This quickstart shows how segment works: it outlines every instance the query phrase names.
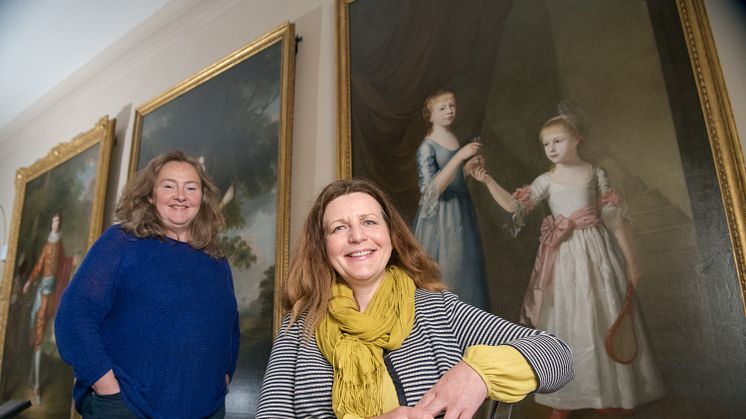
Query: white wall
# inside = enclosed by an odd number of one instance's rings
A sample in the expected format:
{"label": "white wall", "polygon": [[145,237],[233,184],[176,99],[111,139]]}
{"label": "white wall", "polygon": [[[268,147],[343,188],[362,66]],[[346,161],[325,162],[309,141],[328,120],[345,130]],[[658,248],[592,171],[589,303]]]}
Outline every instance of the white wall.
{"label": "white wall", "polygon": [[[117,119],[116,135],[118,139],[113,151],[107,200],[108,212],[127,178],[135,109],[185,79],[287,21],[294,22],[296,34],[303,37],[296,59],[296,71],[291,198],[291,237],[295,237],[308,205],[319,188],[335,178],[336,152],[336,92],[335,11],[334,0],[208,0],[180,0],[171,2],[144,23],[50,92],[0,131],[0,203],[5,209],[9,229],[15,193],[15,172],[42,157],[56,144],[68,141],[81,132],[90,129],[101,116],[108,115]],[[0,244],[9,239],[6,231]]]}
{"label": "white wall", "polygon": [[[131,145],[135,109],[198,71],[287,21],[295,22],[297,34],[303,37],[297,57],[296,69],[291,198],[291,250],[309,203],[321,187],[335,178],[336,152],[336,79],[335,0],[179,0],[170,2],[152,17],[89,63],[0,130],[0,204],[5,208],[9,225],[15,192],[14,176],[17,169],[31,164],[55,145],[69,140],[79,133],[91,128],[100,117],[106,114],[117,119],[117,143],[114,149],[108,199],[109,210],[125,180]],[[724,0],[706,0],[715,36],[723,62],[737,125],[743,140],[746,124],[746,98],[744,74],[744,16],[733,13]],[[8,234],[7,230],[0,242],[5,243]]]}
{"label": "white wall", "polygon": [[19,112],[31,105],[63,80],[78,70],[82,66],[164,6],[169,0],[56,0],[1,0],[0,5],[0,64],[0,98],[0,127],[12,120]]}

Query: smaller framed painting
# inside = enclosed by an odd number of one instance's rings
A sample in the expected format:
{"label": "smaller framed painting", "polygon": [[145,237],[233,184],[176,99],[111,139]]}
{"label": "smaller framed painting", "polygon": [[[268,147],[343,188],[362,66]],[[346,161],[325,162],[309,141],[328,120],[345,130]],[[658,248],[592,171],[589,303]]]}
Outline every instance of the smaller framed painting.
{"label": "smaller framed painting", "polygon": [[58,353],[53,329],[57,305],[60,297],[80,261],[102,231],[106,188],[114,134],[115,120],[103,116],[91,130],[78,135],[68,142],[57,145],[45,156],[28,167],[18,169],[16,177],[16,193],[9,239],[8,259],[0,294],[0,400],[25,399],[32,401],[32,406],[24,413],[26,418],[68,417],[71,413],[73,378],[72,369],[62,361]]}

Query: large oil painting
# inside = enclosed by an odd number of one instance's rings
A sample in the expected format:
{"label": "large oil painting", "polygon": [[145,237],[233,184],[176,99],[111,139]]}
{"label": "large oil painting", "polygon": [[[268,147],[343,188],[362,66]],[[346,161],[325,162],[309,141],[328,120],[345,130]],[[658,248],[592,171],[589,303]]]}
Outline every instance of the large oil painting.
{"label": "large oil painting", "polygon": [[115,121],[104,117],[92,129],[77,136],[68,142],[57,145],[48,154],[31,165],[17,170],[16,191],[9,242],[8,259],[1,290],[0,308],[1,364],[0,396],[2,400],[31,400],[32,406],[22,414],[26,418],[71,418],[73,377],[72,368],[61,360],[54,337],[54,320],[59,299],[82,258],[101,232],[103,225],[104,204]]}
{"label": "large oil painting", "polygon": [[288,22],[226,57],[137,109],[130,174],[144,167],[153,157],[165,151],[179,149],[198,158],[221,190],[227,228],[220,238],[231,264],[240,317],[241,343],[237,369],[226,401],[227,417],[253,417],[280,310],[277,297],[287,267],[289,215],[290,158],[292,126],[294,59],[294,26]]}
{"label": "large oil painting", "polygon": [[[414,233],[441,267],[446,283],[464,300],[513,321],[545,329],[568,341],[576,356],[577,379],[555,396],[533,395],[513,407],[513,418],[544,418],[555,408],[571,410],[570,418],[594,418],[606,414],[635,413],[637,418],[735,418],[744,412],[746,323],[744,317],[744,165],[702,0],[588,0],[454,1],[338,0],[337,5],[339,77],[339,122],[338,175],[368,177],[385,188],[410,222]],[[565,151],[577,157],[584,171],[574,177],[560,178]],[[551,141],[562,133],[572,145],[570,151],[554,150]]]}

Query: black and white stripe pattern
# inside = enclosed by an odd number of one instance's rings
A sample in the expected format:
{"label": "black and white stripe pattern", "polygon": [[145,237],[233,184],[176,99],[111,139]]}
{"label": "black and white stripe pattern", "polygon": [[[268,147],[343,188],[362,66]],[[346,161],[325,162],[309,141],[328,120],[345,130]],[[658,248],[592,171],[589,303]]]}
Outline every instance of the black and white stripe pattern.
{"label": "black and white stripe pattern", "polygon": [[[403,390],[407,405],[412,406],[436,383],[439,378],[461,359],[466,348],[475,345],[492,345],[509,344],[523,354],[535,372],[539,383],[538,392],[545,393],[556,391],[573,378],[573,366],[570,350],[564,343],[546,333],[517,325],[462,302],[451,292],[430,292],[417,289],[415,296],[415,319],[412,331],[400,348],[387,354],[387,365],[393,366],[400,386]],[[331,390],[334,370],[319,350],[314,336],[305,341],[302,335],[303,323],[302,319],[290,329],[285,328],[290,318],[286,314],[281,330],[274,343],[268,367],[265,375],[256,418],[335,418],[331,405]]]}

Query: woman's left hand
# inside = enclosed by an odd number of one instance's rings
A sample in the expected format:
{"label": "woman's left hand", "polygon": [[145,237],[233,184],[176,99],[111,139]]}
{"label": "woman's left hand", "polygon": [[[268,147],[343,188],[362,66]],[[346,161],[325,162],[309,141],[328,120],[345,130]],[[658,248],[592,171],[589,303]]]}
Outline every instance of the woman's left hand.
{"label": "woman's left hand", "polygon": [[429,390],[423,396],[416,406],[424,408],[435,417],[445,410],[445,419],[466,418],[472,418],[475,413],[487,396],[487,387],[482,378],[465,362],[461,361],[455,365]]}

